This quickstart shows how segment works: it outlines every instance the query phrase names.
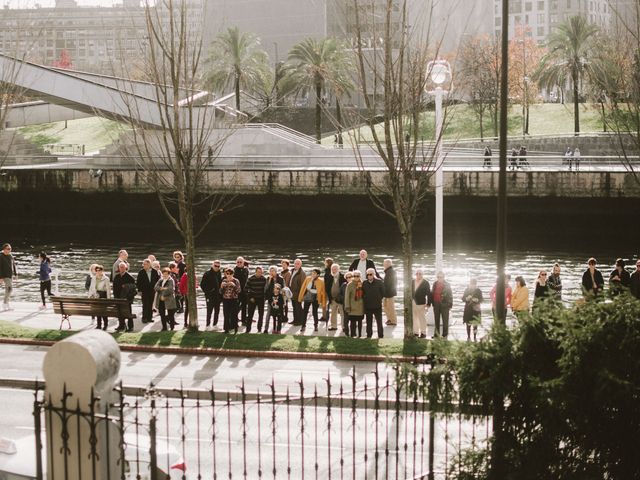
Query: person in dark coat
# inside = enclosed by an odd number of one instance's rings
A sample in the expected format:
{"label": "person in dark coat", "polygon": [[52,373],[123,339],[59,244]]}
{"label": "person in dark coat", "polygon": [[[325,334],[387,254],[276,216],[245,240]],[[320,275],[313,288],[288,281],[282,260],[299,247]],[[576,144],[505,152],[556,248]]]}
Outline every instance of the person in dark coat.
{"label": "person in dark coat", "polygon": [[353,271],[357,270],[361,272],[361,276],[363,279],[366,275],[366,271],[370,268],[373,268],[375,272],[375,277],[380,278],[373,261],[368,259],[368,255],[367,251],[363,249],[359,253],[359,257],[354,260],[349,267],[349,271]]}
{"label": "person in dark coat", "polygon": [[213,325],[217,325],[219,319],[220,307],[222,300],[220,292],[220,286],[222,279],[221,263],[220,260],[214,260],[210,269],[203,274],[200,284],[201,289],[205,295],[207,312],[206,315],[206,327],[210,327],[212,313],[214,314]]}
{"label": "person in dark coat", "polygon": [[369,268],[366,273],[366,279],[362,284],[366,324],[366,330],[367,338],[371,338],[373,334],[373,319],[375,316],[378,338],[383,338],[384,334],[382,319],[382,303],[384,296],[384,284],[382,280],[376,277],[374,268]]}
{"label": "person in dark coat", "polygon": [[345,299],[346,293],[346,289],[348,285],[353,279],[353,272],[346,272],[344,275],[345,282],[340,286],[339,301],[342,307],[343,316],[342,321],[342,328],[344,336],[350,336],[349,321],[348,315],[344,308]]}
{"label": "person in dark coat", "polygon": [[242,290],[238,279],[234,277],[234,270],[230,268],[225,268],[224,277],[221,282],[220,291],[222,298],[224,322],[224,332],[227,333],[233,329],[235,334],[237,333],[238,327],[237,317],[238,301],[239,295]]}
{"label": "person in dark coat", "polygon": [[273,334],[280,334],[281,332],[283,318],[284,298],[281,292],[281,283],[274,283],[270,293],[267,297],[268,309],[268,315],[267,315],[264,333],[268,333],[270,320],[273,317]]}
{"label": "person in dark coat", "polygon": [[[283,300],[283,307],[280,311],[281,316],[280,320],[284,322],[284,313],[286,302],[286,300],[282,291],[285,285],[285,279],[279,275],[277,270],[277,266],[273,265],[269,267],[268,274],[266,278],[265,295],[265,299],[267,300],[266,307],[265,317],[268,321],[270,318],[270,308],[271,304],[269,300],[273,297],[273,292],[276,285],[279,285]],[[267,329],[265,326],[265,332]]]}
{"label": "person in dark coat", "polygon": [[610,273],[609,280],[610,295],[616,296],[624,292],[629,290],[631,283],[630,274],[625,268],[625,261],[621,258],[616,259],[616,268]]}
{"label": "person in dark coat", "polygon": [[330,299],[330,293],[328,290],[328,281],[332,281],[331,269],[334,262],[332,258],[328,257],[324,261],[325,268],[323,274],[323,278],[325,289],[326,304],[322,305],[322,309],[323,313],[322,321],[326,322],[328,320],[330,313],[330,308],[331,304]]}
{"label": "person in dark coat", "polygon": [[[137,293],[135,284],[136,282],[132,275],[128,271],[128,264],[125,262],[121,262],[118,266],[118,271],[113,280],[113,292],[114,298],[126,299],[131,306]],[[118,326],[116,327],[116,331],[133,331],[133,318],[127,318],[127,325],[125,325],[125,317],[118,317]]]}
{"label": "person in dark coat", "polygon": [[452,290],[450,284],[446,281],[444,272],[439,271],[436,276],[436,280],[433,285],[429,297],[429,303],[433,308],[435,325],[434,338],[441,336],[440,326],[442,321],[442,337],[447,340],[449,325],[449,314],[453,304],[453,299]]}
{"label": "person in dark coat", "polygon": [[242,324],[245,324],[247,316],[247,300],[245,288],[246,287],[246,283],[249,277],[249,273],[248,264],[242,256],[238,256],[236,261],[236,265],[233,270],[234,277],[238,280],[241,290],[238,299],[238,313],[240,317],[239,320]]}
{"label": "person in dark coat", "polygon": [[299,258],[294,260],[294,267],[291,273],[288,286],[292,292],[292,296],[291,300],[293,309],[293,325],[301,326],[303,322],[303,309],[302,304],[299,300],[299,296],[300,290],[306,278],[306,274],[302,267],[302,262]]}
{"label": "person in dark coat", "polygon": [[384,290],[383,309],[387,318],[386,325],[397,325],[397,317],[395,307],[395,297],[397,294],[397,276],[391,259],[385,259],[383,263],[384,269]]}
{"label": "person in dark coat", "polygon": [[539,275],[536,281],[535,285],[533,305],[533,312],[539,307],[540,303],[550,298],[552,294],[552,291],[549,285],[547,272],[543,270],[539,272]]}
{"label": "person in dark coat", "polygon": [[258,332],[262,331],[264,316],[265,294],[267,281],[263,274],[263,269],[259,266],[255,268],[255,273],[248,278],[245,289],[248,308],[246,327],[246,333],[250,333],[252,325],[253,317],[257,307],[258,312],[258,321],[257,328]]}
{"label": "person in dark coat", "polygon": [[631,295],[637,299],[640,299],[640,259],[636,263],[636,271],[630,275],[630,291]]}
{"label": "person in dark coat", "polygon": [[602,294],[604,287],[604,280],[600,271],[596,269],[596,259],[592,257],[588,261],[588,268],[583,274],[581,283],[583,294],[586,299],[598,298]]}
{"label": "person in dark coat", "polygon": [[560,265],[557,263],[553,265],[552,275],[548,276],[547,283],[551,294],[550,298],[560,303],[562,299],[562,282],[560,277],[561,271]]}
{"label": "person in dark coat", "polygon": [[415,277],[412,281],[412,295],[413,331],[415,336],[421,338],[426,338],[427,329],[426,314],[429,307],[428,299],[431,294],[430,283],[424,278],[422,269],[417,269],[415,273]]}
{"label": "person in dark coat", "polygon": [[161,277],[156,284],[154,288],[156,292],[154,302],[154,306],[160,315],[162,326],[162,331],[167,331],[168,327],[173,331],[176,324],[175,319],[175,312],[177,307],[175,295],[175,282],[173,277],[169,268],[164,268],[161,272]]}
{"label": "person in dark coat", "polygon": [[[184,274],[186,269],[186,264],[184,260],[184,254],[180,251],[173,251],[173,256],[174,262],[177,270],[172,270],[175,275],[171,275],[174,279],[176,285],[178,285]],[[176,294],[176,299],[177,309],[176,313],[184,313],[184,296],[177,289]]]}
{"label": "person in dark coat", "polygon": [[476,279],[472,278],[469,283],[469,285],[465,290],[462,297],[462,300],[465,304],[463,315],[463,322],[466,326],[467,337],[467,341],[470,341],[471,337],[471,329],[473,326],[473,337],[474,343],[477,339],[477,335],[478,327],[481,322],[481,306],[483,299],[482,291],[478,288]]}
{"label": "person in dark coat", "polygon": [[157,271],[152,268],[151,262],[148,258],[144,260],[143,259],[142,268],[138,273],[136,280],[136,288],[141,295],[142,305],[142,323],[149,323],[153,322],[153,303],[155,292],[154,288],[160,277]]}
{"label": "person in dark coat", "polygon": [[483,167],[491,167],[492,161],[492,152],[490,147],[489,146],[485,146],[484,153],[484,158]]}

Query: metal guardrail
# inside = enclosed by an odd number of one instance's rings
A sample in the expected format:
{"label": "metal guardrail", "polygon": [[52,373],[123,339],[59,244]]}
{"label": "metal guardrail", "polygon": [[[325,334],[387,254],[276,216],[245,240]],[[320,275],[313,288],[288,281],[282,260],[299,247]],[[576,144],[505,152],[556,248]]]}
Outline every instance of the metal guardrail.
{"label": "metal guardrail", "polygon": [[[86,465],[79,478],[94,480],[105,458],[117,458],[110,479],[148,478],[144,475],[160,467],[169,475],[173,461],[166,452],[178,453],[185,469],[178,478],[367,478],[406,479],[423,477],[447,479],[453,462],[459,459],[465,449],[478,450],[486,447],[491,435],[490,418],[480,412],[456,413],[446,406],[441,410],[435,409],[415,393],[408,393],[397,384],[397,379],[374,371],[359,382],[354,368],[341,382],[328,376],[320,385],[310,384],[301,377],[294,388],[281,388],[273,380],[265,384],[262,391],[249,392],[241,379],[235,392],[217,392],[213,385],[208,389],[159,389],[152,385],[137,391],[121,386],[114,389],[111,402],[99,408],[100,399],[92,395],[88,405],[79,405],[66,389],[61,399],[47,397],[40,384],[35,390],[34,412],[35,436],[44,440],[37,443],[35,463],[40,467],[38,478],[42,478],[48,456],[70,468]],[[44,423],[61,425],[60,434],[44,435]],[[48,480],[67,480],[68,476],[58,470],[48,472]],[[106,431],[126,440],[110,443]],[[86,435],[88,441],[75,443],[72,438],[78,436]],[[151,474],[150,479],[170,478]]]}

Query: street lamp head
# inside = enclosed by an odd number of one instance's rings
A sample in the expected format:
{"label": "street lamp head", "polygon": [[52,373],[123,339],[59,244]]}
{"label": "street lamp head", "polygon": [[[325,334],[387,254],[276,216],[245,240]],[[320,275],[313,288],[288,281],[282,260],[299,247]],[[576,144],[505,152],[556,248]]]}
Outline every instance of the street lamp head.
{"label": "street lamp head", "polygon": [[445,60],[436,60],[429,63],[427,67],[427,72],[430,77],[431,81],[435,84],[439,86],[451,79],[451,69],[449,63]]}

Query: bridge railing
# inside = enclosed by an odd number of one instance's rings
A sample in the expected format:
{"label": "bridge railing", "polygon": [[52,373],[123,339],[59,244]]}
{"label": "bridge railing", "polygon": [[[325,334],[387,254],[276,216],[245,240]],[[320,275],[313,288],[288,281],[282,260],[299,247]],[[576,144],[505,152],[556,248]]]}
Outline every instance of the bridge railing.
{"label": "bridge railing", "polygon": [[[358,163],[352,153],[336,155],[333,148],[305,155],[222,155],[213,159],[207,168],[213,170],[353,170],[363,169],[372,170],[385,169],[381,158],[374,154],[362,154]],[[636,155],[625,158],[617,155],[604,155],[582,156],[578,163],[574,157],[569,165],[569,160],[561,155],[528,155],[524,157],[508,157],[507,165],[510,170],[549,171],[568,171],[570,166],[573,171],[577,167],[582,171],[640,171],[640,157]],[[116,169],[134,170],[138,168],[134,159],[116,155],[107,155],[56,157],[32,155],[9,155],[3,158],[4,162],[3,171],[30,169],[74,169],[78,170],[93,169],[109,170]],[[490,163],[486,165],[484,155],[450,152],[444,158],[443,165],[444,171],[497,171],[499,163],[497,156],[492,157]],[[433,170],[434,164],[428,168]]]}

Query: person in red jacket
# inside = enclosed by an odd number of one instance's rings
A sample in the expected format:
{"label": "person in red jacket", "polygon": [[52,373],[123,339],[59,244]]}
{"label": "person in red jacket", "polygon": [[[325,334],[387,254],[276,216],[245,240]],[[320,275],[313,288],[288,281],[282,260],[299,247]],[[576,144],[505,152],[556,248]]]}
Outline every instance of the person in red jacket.
{"label": "person in red jacket", "polygon": [[[187,267],[185,266],[183,275],[180,279],[178,287],[179,293],[183,297],[184,301],[184,328],[188,328],[188,319],[190,310],[188,300],[188,284]],[[193,308],[197,308],[196,304]]]}

